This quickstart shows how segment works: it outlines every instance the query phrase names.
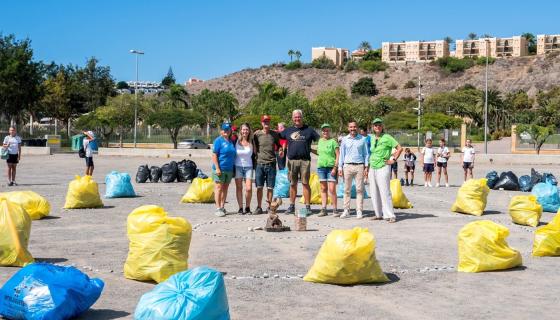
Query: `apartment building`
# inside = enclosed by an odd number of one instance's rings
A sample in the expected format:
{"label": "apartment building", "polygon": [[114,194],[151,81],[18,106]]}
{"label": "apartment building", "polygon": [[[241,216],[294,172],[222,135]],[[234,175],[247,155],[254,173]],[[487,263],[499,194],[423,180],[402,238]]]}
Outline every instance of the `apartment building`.
{"label": "apartment building", "polygon": [[382,61],[387,62],[427,62],[435,60],[438,58],[450,56],[448,41],[442,40],[438,40],[434,41],[417,41],[395,42],[382,42]]}
{"label": "apartment building", "polygon": [[556,34],[558,35],[537,35],[537,54],[545,54],[556,51],[560,51],[560,34]]}
{"label": "apartment building", "polygon": [[323,56],[333,61],[336,66],[339,67],[343,66],[345,62],[349,59],[349,50],[344,48],[324,47],[312,47],[312,60],[323,57]]}
{"label": "apartment building", "polygon": [[528,43],[525,37],[519,36],[515,36],[507,38],[483,38],[471,40],[456,40],[456,51],[455,56],[458,58],[470,57],[487,56],[496,58],[507,57],[516,57],[528,55]]}

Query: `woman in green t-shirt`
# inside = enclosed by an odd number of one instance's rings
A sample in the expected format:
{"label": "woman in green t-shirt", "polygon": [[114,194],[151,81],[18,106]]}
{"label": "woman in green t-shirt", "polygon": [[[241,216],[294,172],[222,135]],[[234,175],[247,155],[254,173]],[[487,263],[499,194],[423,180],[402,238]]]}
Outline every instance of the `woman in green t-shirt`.
{"label": "woman in green t-shirt", "polygon": [[333,206],[333,216],[338,217],[337,206],[336,188],[337,182],[337,164],[339,160],[339,147],[336,139],[331,138],[330,131],[331,127],[327,122],[321,126],[322,132],[321,138],[319,140],[317,150],[318,157],[317,166],[317,172],[321,187],[321,193],[322,207],[318,217],[327,216],[327,205],[329,195]]}
{"label": "woman in green t-shirt", "polygon": [[[374,221],[384,219],[391,223],[396,222],[390,188],[391,170],[391,165],[397,161],[403,149],[399,144],[391,135],[384,133],[382,119],[376,118],[373,122],[373,128],[374,134],[371,138],[371,143],[369,163],[370,168],[368,176],[370,188],[370,195],[375,213]],[[391,152],[395,149],[394,153]]]}

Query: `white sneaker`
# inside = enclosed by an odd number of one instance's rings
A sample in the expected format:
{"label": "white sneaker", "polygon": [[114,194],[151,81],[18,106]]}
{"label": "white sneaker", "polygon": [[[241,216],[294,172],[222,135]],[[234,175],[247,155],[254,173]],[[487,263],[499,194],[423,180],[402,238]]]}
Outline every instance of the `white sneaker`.
{"label": "white sneaker", "polygon": [[428,183],[428,187],[430,187],[431,189],[432,185],[431,183],[430,183]]}
{"label": "white sneaker", "polygon": [[224,209],[223,208],[220,208],[216,209],[216,210],[214,214],[218,217],[225,217],[226,215],[226,213]]}
{"label": "white sneaker", "polygon": [[340,217],[342,219],[348,218],[350,216],[349,211],[350,210],[345,209]]}
{"label": "white sneaker", "polygon": [[358,219],[362,219],[363,217],[362,211],[358,211],[357,209],[356,214],[356,218]]}
{"label": "white sneaker", "polygon": [[424,187],[427,187],[428,185],[428,183],[426,181],[424,184]]}
{"label": "white sneaker", "polygon": [[435,187],[440,187],[440,184],[438,183],[436,183]]}
{"label": "white sneaker", "polygon": [[447,183],[446,182],[445,187],[449,187],[449,184]]}

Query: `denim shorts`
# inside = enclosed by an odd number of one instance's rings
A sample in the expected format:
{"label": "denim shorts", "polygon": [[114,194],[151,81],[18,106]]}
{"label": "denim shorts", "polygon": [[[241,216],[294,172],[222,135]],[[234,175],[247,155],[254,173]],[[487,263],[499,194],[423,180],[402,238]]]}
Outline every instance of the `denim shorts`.
{"label": "denim shorts", "polygon": [[320,182],[326,181],[331,182],[337,182],[337,177],[331,174],[333,167],[325,167],[321,168],[317,168],[317,173]]}
{"label": "denim shorts", "polygon": [[252,167],[249,167],[235,166],[235,179],[248,179],[253,180],[254,178],[254,171]]}
{"label": "denim shorts", "polygon": [[268,165],[269,164],[257,164],[255,172],[255,183],[257,188],[262,187],[266,184],[268,189],[274,189],[275,185],[276,171],[276,163]]}

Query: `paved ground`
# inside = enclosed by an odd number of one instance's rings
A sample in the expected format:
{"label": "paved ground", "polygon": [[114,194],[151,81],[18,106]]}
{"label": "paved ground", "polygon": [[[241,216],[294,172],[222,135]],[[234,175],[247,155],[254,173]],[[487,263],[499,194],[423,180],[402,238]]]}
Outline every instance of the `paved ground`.
{"label": "paved ground", "polygon": [[[560,278],[558,274],[560,258],[531,258],[531,253],[533,228],[513,225],[507,212],[508,200],[518,192],[491,191],[486,215],[479,217],[456,214],[449,211],[462,177],[457,163],[450,169],[452,187],[439,189],[418,187],[404,189],[415,208],[397,211],[399,221],[396,225],[378,221],[311,217],[308,225],[316,231],[275,234],[247,231],[250,226],[264,226],[265,216],[244,216],[232,215],[220,219],[213,216],[213,205],[187,205],[178,203],[188,186],[184,183],[135,185],[139,198],[104,200],[106,208],[91,210],[62,210],[68,181],[83,171],[83,161],[74,155],[27,157],[20,166],[18,176],[19,190],[33,190],[47,197],[53,208],[50,218],[33,222],[30,251],[40,261],[75,265],[93,277],[102,278],[106,284],[103,294],[90,311],[83,315],[82,319],[131,319],[139,296],[153,288],[154,284],[128,280],[123,277],[122,268],[127,255],[126,217],[136,207],[146,204],[162,205],[172,215],[185,217],[196,227],[192,239],[189,262],[190,266],[207,265],[226,273],[226,283],[232,319],[451,319],[557,319],[560,312]],[[377,238],[377,256],[383,269],[393,281],[384,285],[341,286],[313,284],[302,281],[298,276],[306,273],[328,232],[335,228],[350,228],[356,226],[368,227]],[[524,267],[510,271],[470,274],[456,273],[457,255],[456,235],[462,226],[477,219],[489,219],[507,226],[511,232],[508,243],[522,252]],[[103,177],[112,170],[127,171],[133,176],[139,164],[162,165],[167,159],[103,157],[94,159],[97,166],[94,176],[100,184],[100,192],[104,193]],[[494,163],[492,170],[513,170],[520,175],[528,173],[530,166],[504,167]],[[18,268],[0,268],[0,283],[4,283]],[[479,165],[474,172],[479,176],[485,174],[491,167]],[[230,211],[237,211],[233,193],[228,198]],[[560,177],[560,170],[556,167],[540,167]],[[210,167],[199,158],[197,162],[206,172]],[[371,214],[372,202],[366,201],[365,208]],[[284,221],[293,226],[293,217],[283,217]],[[545,213],[542,221],[548,222],[553,214]],[[9,189],[2,183],[0,190]]]}

